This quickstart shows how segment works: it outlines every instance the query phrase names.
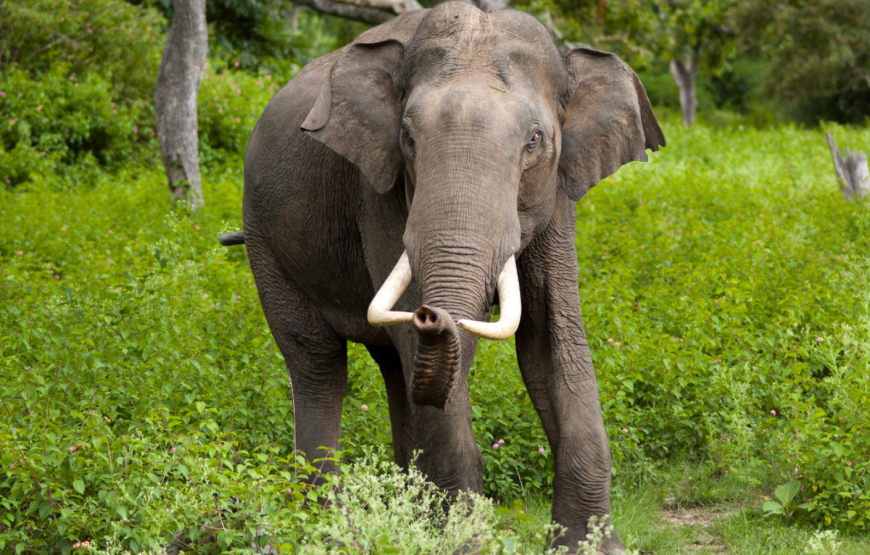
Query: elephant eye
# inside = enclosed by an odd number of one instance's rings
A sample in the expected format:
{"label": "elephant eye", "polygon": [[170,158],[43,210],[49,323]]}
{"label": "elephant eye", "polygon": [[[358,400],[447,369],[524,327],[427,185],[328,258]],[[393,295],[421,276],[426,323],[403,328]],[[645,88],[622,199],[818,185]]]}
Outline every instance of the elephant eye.
{"label": "elephant eye", "polygon": [[408,141],[413,142],[413,140],[410,134],[410,132],[407,126],[403,125],[402,124],[401,130],[401,134],[402,138]]}
{"label": "elephant eye", "polygon": [[538,144],[539,144],[541,137],[542,136],[540,132],[535,132],[530,140],[527,145],[529,148],[534,147]]}

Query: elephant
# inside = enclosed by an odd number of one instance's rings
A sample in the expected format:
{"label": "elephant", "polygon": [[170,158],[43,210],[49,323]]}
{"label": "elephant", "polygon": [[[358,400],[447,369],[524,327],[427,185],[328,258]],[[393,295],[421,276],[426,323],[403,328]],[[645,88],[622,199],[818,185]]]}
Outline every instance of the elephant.
{"label": "elephant", "polygon": [[[467,2],[447,2],[430,9],[410,11],[364,33],[348,46],[312,61],[271,99],[251,134],[244,161],[243,231],[222,235],[222,244],[245,244],[263,311],[290,375],[295,427],[295,448],[313,460],[339,447],[341,410],[347,382],[347,341],[363,343],[379,367],[387,393],[395,462],[406,470],[411,463],[450,495],[483,489],[483,458],[473,435],[468,376],[479,338],[504,339],[514,335],[520,371],[555,458],[552,519],[566,530],[555,542],[575,549],[586,536],[590,518],[610,515],[611,455],[579,304],[576,202],[594,185],[630,161],[648,161],[646,149],[656,150],[666,142],[638,76],[618,56],[583,46],[562,55],[544,26],[532,16],[512,9],[485,13]],[[625,552],[616,532],[600,546],[604,553]],[[497,304],[498,321],[484,321]]]}

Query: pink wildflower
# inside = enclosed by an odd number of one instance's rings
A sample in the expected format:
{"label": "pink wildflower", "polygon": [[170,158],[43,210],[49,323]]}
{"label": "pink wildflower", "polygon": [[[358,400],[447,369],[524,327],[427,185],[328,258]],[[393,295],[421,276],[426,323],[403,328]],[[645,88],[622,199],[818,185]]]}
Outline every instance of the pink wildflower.
{"label": "pink wildflower", "polygon": [[541,453],[545,453],[546,451],[547,450],[543,447],[540,447],[538,451]]}
{"label": "pink wildflower", "polygon": [[499,441],[498,439],[498,444],[500,445],[505,443],[505,440],[504,439],[500,439]]}
{"label": "pink wildflower", "polygon": [[846,464],[851,467],[852,466],[852,462],[847,462]]}
{"label": "pink wildflower", "polygon": [[234,64],[234,67],[239,67],[240,63],[241,62],[236,61]]}
{"label": "pink wildflower", "polygon": [[200,230],[200,226],[199,225],[195,225],[194,227],[196,230]]}
{"label": "pink wildflower", "polygon": [[819,337],[815,340],[819,343],[822,343],[824,340],[824,338],[820,337]]}
{"label": "pink wildflower", "polygon": [[41,111],[43,107],[42,105],[38,105],[36,109],[37,111]]}
{"label": "pink wildflower", "polygon": [[608,338],[607,341],[607,342],[612,343],[613,343],[614,340],[612,338]]}
{"label": "pink wildflower", "polygon": [[368,410],[368,406],[364,404],[365,405],[361,405],[360,409],[364,411],[366,411]]}
{"label": "pink wildflower", "polygon": [[70,446],[69,451],[72,452],[76,451],[78,448],[77,446],[73,445],[74,446]]}
{"label": "pink wildflower", "polygon": [[16,251],[16,255],[21,256],[25,253],[22,251]]}
{"label": "pink wildflower", "polygon": [[499,448],[499,444],[498,443],[494,443],[492,447],[494,448],[492,449],[497,449]]}
{"label": "pink wildflower", "polygon": [[6,96],[5,92],[0,91],[0,97],[4,97]]}
{"label": "pink wildflower", "polygon": [[170,450],[171,453],[174,453],[176,450],[175,446],[174,448],[173,446]]}
{"label": "pink wildflower", "polygon": [[770,413],[771,415],[776,416],[776,412],[775,410],[771,410]]}
{"label": "pink wildflower", "polygon": [[626,433],[628,433],[628,430],[625,428],[623,428],[623,432]]}
{"label": "pink wildflower", "polygon": [[64,233],[67,229],[64,225],[61,229],[61,231],[64,231]]}

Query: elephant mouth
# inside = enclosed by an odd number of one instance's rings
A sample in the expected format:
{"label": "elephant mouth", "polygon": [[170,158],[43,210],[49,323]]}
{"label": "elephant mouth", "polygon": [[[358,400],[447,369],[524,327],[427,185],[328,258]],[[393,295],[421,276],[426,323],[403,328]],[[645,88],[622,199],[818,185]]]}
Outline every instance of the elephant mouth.
{"label": "elephant mouth", "polygon": [[461,358],[460,328],[476,336],[496,340],[506,339],[514,334],[519,325],[521,314],[520,290],[514,255],[509,258],[499,276],[497,285],[500,302],[500,319],[496,322],[486,322],[464,319],[455,321],[446,310],[424,304],[413,313],[391,310],[411,281],[412,277],[408,256],[405,251],[368,308],[368,320],[371,325],[381,327],[412,322],[418,335],[414,372],[411,383],[412,399],[416,404],[432,406],[442,409],[448,404],[455,390],[460,372]]}

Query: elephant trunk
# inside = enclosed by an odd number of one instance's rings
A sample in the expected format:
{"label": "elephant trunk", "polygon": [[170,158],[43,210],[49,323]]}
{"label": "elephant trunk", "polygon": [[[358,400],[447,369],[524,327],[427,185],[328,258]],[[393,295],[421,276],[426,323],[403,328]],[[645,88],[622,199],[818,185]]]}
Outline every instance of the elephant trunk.
{"label": "elephant trunk", "polygon": [[[390,311],[411,281],[411,271],[407,253],[403,254],[393,271],[376,295],[369,308],[369,320],[372,325],[381,326],[412,322],[418,335],[414,372],[411,385],[412,399],[417,405],[428,405],[443,409],[450,399],[464,367],[469,366],[476,346],[476,336],[494,339],[505,339],[514,333],[518,327],[521,313],[519,285],[514,257],[509,258],[499,275],[497,284],[502,314],[498,322],[479,322],[487,307],[486,272],[472,262],[474,258],[464,260],[451,249],[445,249],[450,255],[446,257],[427,257],[427,266],[431,265],[431,269],[420,272],[426,276],[423,280],[424,304],[413,313]],[[459,331],[460,327],[468,332],[464,338]],[[463,363],[463,341],[467,360]],[[455,322],[452,313],[462,318]]]}
{"label": "elephant trunk", "polygon": [[451,315],[445,310],[424,305],[414,312],[413,324],[418,334],[418,339],[415,357],[415,367],[411,384],[412,400],[419,405],[428,405],[443,409],[451,397],[461,372],[462,353],[459,330]]}

